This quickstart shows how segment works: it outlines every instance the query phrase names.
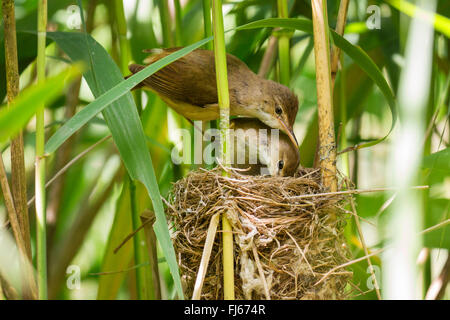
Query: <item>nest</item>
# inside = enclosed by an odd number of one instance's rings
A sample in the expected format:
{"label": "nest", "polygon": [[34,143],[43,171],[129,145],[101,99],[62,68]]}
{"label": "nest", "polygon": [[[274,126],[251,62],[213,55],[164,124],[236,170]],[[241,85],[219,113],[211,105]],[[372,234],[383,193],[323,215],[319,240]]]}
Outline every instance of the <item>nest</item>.
{"label": "nest", "polygon": [[[234,237],[235,279],[235,294],[237,299],[343,299],[347,296],[346,287],[352,272],[335,268],[348,261],[350,257],[342,233],[346,218],[341,208],[345,200],[342,195],[319,195],[327,191],[320,185],[320,172],[315,169],[302,169],[293,177],[246,176],[232,169],[227,177],[222,176],[220,168],[209,171],[201,169],[193,172],[175,184],[168,198],[166,214],[172,226],[172,236],[177,256],[186,297],[191,298],[201,259],[210,220],[215,213],[226,214],[233,227]],[[219,226],[212,251],[201,295],[201,299],[223,299],[223,280],[221,239]]]}

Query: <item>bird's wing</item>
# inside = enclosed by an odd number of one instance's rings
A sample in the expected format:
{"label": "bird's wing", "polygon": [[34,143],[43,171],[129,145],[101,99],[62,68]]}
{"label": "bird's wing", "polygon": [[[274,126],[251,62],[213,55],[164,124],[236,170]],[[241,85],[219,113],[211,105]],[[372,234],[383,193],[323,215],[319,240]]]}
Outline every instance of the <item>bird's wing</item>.
{"label": "bird's wing", "polygon": [[[205,52],[198,53],[194,51],[166,66],[143,81],[142,84],[159,94],[168,97],[172,100],[176,100],[196,106],[203,107],[209,104],[214,104],[218,102],[214,66],[214,60],[211,55]],[[147,61],[152,63],[175,51],[171,50],[164,50],[148,58]],[[146,66],[136,64],[132,64],[128,67],[133,74],[141,70]]]}
{"label": "bird's wing", "polygon": [[[218,103],[214,57],[213,51],[197,49],[163,68],[142,82],[143,85],[148,87],[157,93],[178,101],[201,107],[206,107],[209,105],[215,105]],[[231,55],[227,55],[227,65],[229,82],[234,83],[239,80],[239,74],[237,71],[242,68],[248,68],[241,60]],[[146,62],[152,63],[180,49],[181,48],[171,48],[169,49],[163,49],[151,52],[158,52],[146,58]],[[133,74],[141,70],[146,66],[133,64],[128,67]],[[232,81],[235,77],[236,81]]]}

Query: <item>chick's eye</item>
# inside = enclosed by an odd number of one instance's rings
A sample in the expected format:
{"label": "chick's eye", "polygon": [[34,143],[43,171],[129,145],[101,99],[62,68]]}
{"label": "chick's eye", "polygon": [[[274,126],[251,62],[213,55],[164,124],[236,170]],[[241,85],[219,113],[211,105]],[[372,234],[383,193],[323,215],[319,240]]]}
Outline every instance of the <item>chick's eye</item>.
{"label": "chick's eye", "polygon": [[277,106],[276,105],[275,112],[279,115],[283,114],[282,113],[282,111],[281,107]]}
{"label": "chick's eye", "polygon": [[283,160],[279,160],[281,161],[278,161],[278,168],[279,170],[283,169],[284,165],[284,161]]}

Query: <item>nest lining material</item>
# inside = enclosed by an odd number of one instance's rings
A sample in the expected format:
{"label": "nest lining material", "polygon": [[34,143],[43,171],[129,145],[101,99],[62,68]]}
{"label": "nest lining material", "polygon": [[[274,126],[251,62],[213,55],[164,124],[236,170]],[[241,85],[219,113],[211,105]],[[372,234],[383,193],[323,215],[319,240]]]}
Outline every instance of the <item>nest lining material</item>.
{"label": "nest lining material", "polygon": [[[246,176],[232,170],[227,177],[222,176],[221,169],[207,170],[201,169],[192,172],[185,178],[175,183],[167,202],[167,214],[173,228],[172,236],[179,264],[186,297],[191,298],[211,217],[217,213],[226,214],[233,226],[235,263],[235,294],[237,299],[344,299],[347,294],[345,288],[351,276],[351,272],[341,270],[325,275],[333,268],[349,261],[349,254],[342,234],[345,218],[341,206],[344,199],[342,195],[312,196],[327,191],[320,185],[320,172],[316,169],[302,169],[293,177]],[[221,240],[219,227],[214,243],[201,295],[201,299],[223,299]],[[331,219],[329,212],[333,210],[338,218]]]}

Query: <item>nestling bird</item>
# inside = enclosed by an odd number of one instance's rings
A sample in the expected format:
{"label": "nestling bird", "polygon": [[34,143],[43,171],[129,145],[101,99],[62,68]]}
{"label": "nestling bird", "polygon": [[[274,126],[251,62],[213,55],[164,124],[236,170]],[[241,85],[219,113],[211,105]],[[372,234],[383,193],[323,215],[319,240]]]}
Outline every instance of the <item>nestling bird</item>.
{"label": "nestling bird", "polygon": [[257,119],[247,118],[237,118],[230,121],[231,134],[232,152],[234,155],[232,167],[243,169],[249,169],[241,172],[244,174],[255,175],[269,174],[273,176],[293,176],[300,164],[300,159],[299,150],[283,132],[279,131],[278,140],[276,135],[271,134],[271,128],[267,126]]}
{"label": "nestling bird", "polygon": [[[209,50],[197,49],[163,68],[143,81],[139,86],[152,91],[159,95],[170,107],[188,119],[207,121],[219,118],[219,109],[216,82],[214,52]],[[270,127],[279,129],[286,133],[294,144],[298,145],[297,141],[293,132],[293,126],[298,109],[298,100],[294,93],[287,87],[276,82],[262,78],[254,73],[240,60],[233,55],[227,54],[227,65],[230,101],[230,115],[257,118]],[[170,48],[160,50],[146,59],[145,63],[150,64],[182,48]],[[131,64],[128,69],[134,74],[146,67],[143,65]]]}

